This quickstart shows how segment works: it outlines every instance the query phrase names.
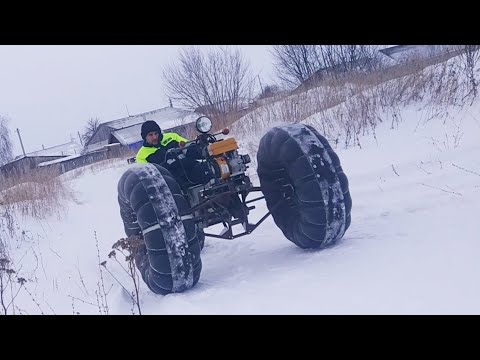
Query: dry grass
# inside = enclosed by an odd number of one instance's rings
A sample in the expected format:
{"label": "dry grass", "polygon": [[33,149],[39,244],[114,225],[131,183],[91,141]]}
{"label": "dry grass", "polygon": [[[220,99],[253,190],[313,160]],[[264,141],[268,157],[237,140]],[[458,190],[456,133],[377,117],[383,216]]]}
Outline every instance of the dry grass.
{"label": "dry grass", "polygon": [[415,60],[386,69],[366,74],[350,73],[337,78],[331,77],[324,78],[317,86],[302,92],[294,91],[292,95],[267,103],[262,107],[252,110],[231,126],[233,135],[248,138],[255,137],[280,122],[303,122],[315,126],[335,146],[342,144],[346,147],[353,146],[361,147],[360,136],[367,134],[375,134],[376,125],[386,121],[391,122],[392,129],[400,120],[400,109],[410,104],[423,102],[427,121],[433,119],[444,119],[449,116],[448,108],[452,106],[463,107],[471,100],[473,92],[469,87],[461,57],[451,57],[455,54],[448,54],[444,56],[426,60]]}
{"label": "dry grass", "polygon": [[45,169],[41,169],[19,179],[0,179],[3,190],[0,190],[0,263],[0,295],[1,313],[6,314],[10,313],[15,314],[15,300],[21,288],[27,292],[43,314],[39,305],[32,294],[25,285],[26,280],[17,273],[16,267],[10,255],[11,248],[15,242],[21,238],[20,233],[25,234],[18,225],[17,216],[28,216],[41,220],[54,214],[61,218],[65,213],[67,201],[73,198],[72,192],[58,177],[58,173],[49,171]]}
{"label": "dry grass", "polygon": [[58,176],[57,172],[43,171],[39,170],[24,176],[20,179],[8,179],[3,181],[10,182],[8,188],[0,191],[0,208],[5,211],[13,212],[38,219],[43,219],[54,214],[60,216],[64,211],[67,201],[74,199],[73,193],[69,187]]}
{"label": "dry grass", "polygon": [[116,158],[101,161],[66,173],[59,176],[58,172],[51,168],[37,169],[28,173],[20,178],[4,178],[0,179],[2,186],[0,190],[0,210],[5,218],[6,214],[20,214],[24,216],[30,216],[37,219],[44,219],[52,215],[56,215],[60,218],[64,214],[69,201],[76,201],[74,193],[70,186],[70,180],[74,179],[87,173],[91,173],[95,174],[108,168],[124,166],[127,162],[126,158]]}

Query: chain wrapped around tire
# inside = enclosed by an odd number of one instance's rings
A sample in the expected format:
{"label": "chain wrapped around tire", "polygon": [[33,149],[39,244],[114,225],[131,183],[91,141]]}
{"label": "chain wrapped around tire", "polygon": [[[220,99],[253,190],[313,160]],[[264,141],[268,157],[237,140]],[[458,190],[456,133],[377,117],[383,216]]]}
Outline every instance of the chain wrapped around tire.
{"label": "chain wrapped around tire", "polygon": [[268,207],[276,224],[282,231],[286,238],[302,248],[322,248],[334,244],[341,239],[350,225],[351,217],[352,200],[349,191],[348,180],[342,169],[339,158],[333,150],[326,139],[322,136],[311,126],[297,123],[270,129],[261,139],[257,154],[258,174],[262,190]]}
{"label": "chain wrapped around tire", "polygon": [[182,292],[194,286],[199,280],[202,267],[199,233],[191,215],[184,216],[190,207],[187,201],[182,194],[179,186],[169,171],[159,165],[147,163],[147,164],[132,164],[121,177],[118,184],[118,200],[120,207],[120,212],[127,236],[142,234],[145,244],[138,250],[135,256],[135,263],[149,289],[155,293],[165,295],[171,293]]}

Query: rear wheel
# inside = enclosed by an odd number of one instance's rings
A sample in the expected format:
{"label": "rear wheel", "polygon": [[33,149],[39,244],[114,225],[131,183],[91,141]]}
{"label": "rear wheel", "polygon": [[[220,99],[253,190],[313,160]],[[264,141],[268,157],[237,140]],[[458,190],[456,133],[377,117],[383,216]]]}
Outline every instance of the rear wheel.
{"label": "rear wheel", "polygon": [[259,180],[269,209],[275,222],[289,240],[302,248],[323,248],[333,244],[343,237],[351,222],[351,212],[352,202],[348,186],[348,180],[342,169],[339,158],[333,150],[326,139],[317,132],[313,127],[297,123],[272,128],[261,139],[257,155]]}
{"label": "rear wheel", "polygon": [[193,220],[192,216],[185,215],[189,208],[188,203],[182,194],[179,186],[171,175],[169,171],[158,165],[148,163],[146,164],[134,164],[123,174],[118,184],[118,200],[120,205],[121,215],[127,235],[142,234],[145,242],[145,247],[137,252],[135,260],[145,282],[153,292],[164,295],[170,293],[182,292],[192,287],[199,281],[202,264],[200,256],[200,246],[198,229]]}

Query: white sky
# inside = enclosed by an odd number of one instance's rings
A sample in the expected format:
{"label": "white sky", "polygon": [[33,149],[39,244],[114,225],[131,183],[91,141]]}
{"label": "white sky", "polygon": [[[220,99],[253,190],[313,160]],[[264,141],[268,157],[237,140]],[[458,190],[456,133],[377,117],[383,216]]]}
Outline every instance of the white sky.
{"label": "white sky", "polygon": [[[98,117],[103,122],[127,116],[127,105],[130,115],[168,106],[168,100],[165,96],[162,88],[161,71],[165,65],[175,62],[178,56],[178,50],[183,46],[171,45],[0,45],[0,115],[7,116],[10,120],[9,125],[15,148],[15,155],[21,154],[21,149],[16,131],[19,127],[26,153],[34,151],[68,142],[72,136],[78,141],[77,131],[82,132],[85,124],[91,117]],[[264,82],[268,82],[272,73],[272,62],[267,45],[238,45],[255,73],[259,73]],[[201,48],[209,48],[203,44]]]}
{"label": "white sky", "polygon": [[[201,254],[203,267],[199,283],[192,289],[180,294],[154,295],[141,280],[140,298],[143,314],[480,314],[480,252],[478,214],[480,199],[480,118],[480,100],[473,105],[459,112],[454,108],[448,109],[452,117],[445,122],[437,118],[429,120],[419,104],[414,104],[402,109],[398,116],[402,121],[396,129],[391,129],[391,118],[385,118],[376,130],[376,136],[360,136],[362,148],[338,149],[337,153],[347,176],[353,203],[352,222],[343,239],[332,248],[320,251],[302,250],[286,239],[270,217],[248,236],[232,240],[208,239]],[[98,240],[101,261],[107,260],[107,267],[116,278],[103,271],[109,314],[131,314],[132,303],[117,280],[130,291],[134,289],[130,279],[117,263],[107,258],[113,243],[125,236],[117,201],[117,182],[129,165],[124,161],[109,165],[100,164],[69,182],[75,191],[76,202],[68,202],[60,218],[53,217],[40,221],[18,217],[19,227],[26,235],[11,243],[12,251],[23,276],[30,280],[26,285],[45,314],[71,314],[74,310],[81,314],[99,314],[96,293],[100,279],[95,234]],[[21,291],[14,304],[30,314],[39,314],[40,310],[25,291]],[[252,222],[266,212],[264,203],[260,201],[252,212]],[[70,179],[72,173],[65,173],[64,180]]]}

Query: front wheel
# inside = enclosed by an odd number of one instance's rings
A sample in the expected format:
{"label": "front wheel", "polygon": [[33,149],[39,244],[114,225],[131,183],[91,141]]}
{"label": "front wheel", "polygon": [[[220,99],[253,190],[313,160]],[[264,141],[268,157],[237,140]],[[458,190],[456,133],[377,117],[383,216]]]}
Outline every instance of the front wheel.
{"label": "front wheel", "polygon": [[258,174],[262,190],[268,207],[276,224],[282,231],[286,238],[302,248],[322,248],[332,245],[341,239],[350,225],[352,202],[348,186],[348,180],[342,169],[339,159],[325,138],[318,133],[313,127],[296,123],[284,126],[271,128],[261,139],[257,155]]}
{"label": "front wheel", "polygon": [[199,233],[191,215],[185,214],[189,209],[188,201],[182,196],[180,187],[171,175],[169,171],[156,164],[134,164],[123,174],[118,184],[118,199],[121,215],[127,236],[142,234],[146,245],[136,253],[135,260],[144,281],[152,292],[164,295],[170,293],[182,292],[192,287],[199,281],[202,264],[200,256],[201,246],[200,242],[203,238],[199,239]]}

